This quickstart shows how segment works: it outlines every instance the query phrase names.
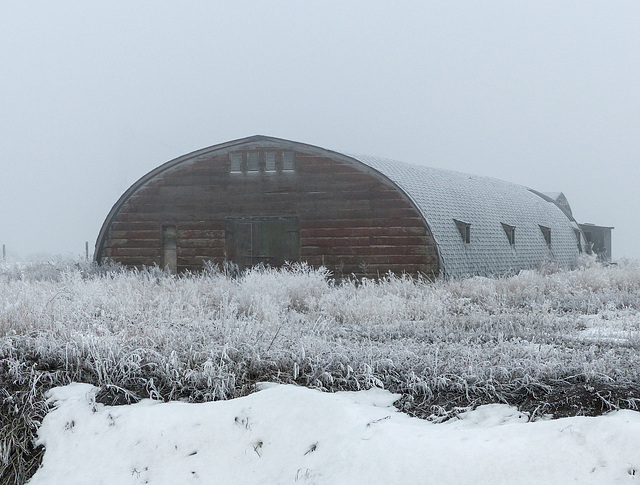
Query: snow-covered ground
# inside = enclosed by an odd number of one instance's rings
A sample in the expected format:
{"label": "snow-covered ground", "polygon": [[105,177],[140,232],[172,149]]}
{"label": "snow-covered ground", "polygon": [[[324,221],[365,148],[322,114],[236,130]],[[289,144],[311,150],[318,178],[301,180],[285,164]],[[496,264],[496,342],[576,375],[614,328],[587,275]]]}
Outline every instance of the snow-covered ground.
{"label": "snow-covered ground", "polygon": [[640,477],[640,412],[619,411],[595,418],[581,417],[529,422],[527,416],[506,405],[486,405],[439,425],[399,413],[392,405],[397,396],[380,389],[356,392],[325,393],[297,386],[264,384],[259,392],[234,400],[192,404],[178,402],[164,403],[147,400],[132,405],[113,407],[95,403],[96,388],[86,384],[74,384],[51,390],[50,397],[57,407],[46,416],[39,432],[39,440],[46,448],[43,464],[29,485],[110,484],[118,485],[137,484],[370,484],[600,484],[635,483]]}
{"label": "snow-covered ground", "polygon": [[[102,268],[86,263],[0,266],[0,381],[11,384],[0,389],[0,484],[21,484],[41,462],[28,448],[47,408],[45,391],[72,381],[90,383],[55,389],[49,398],[57,404],[42,423],[39,436],[46,449],[43,465],[30,484],[247,484],[310,483],[323,484],[634,483],[640,472],[640,413],[620,411],[595,418],[538,419],[545,411],[561,416],[640,408],[637,380],[640,355],[640,262],[603,267],[587,262],[574,271],[527,271],[511,277],[428,282],[389,275],[381,280],[333,282],[325,270],[299,266],[249,271],[236,278],[210,267],[200,274],[175,277],[153,268],[137,271]],[[453,416],[464,405],[477,410],[441,424],[408,417],[392,407],[393,394],[376,388],[402,393],[401,409],[440,421]],[[505,401],[536,414],[532,423],[514,408],[498,405],[476,406]],[[258,380],[298,385],[269,386],[244,398]],[[156,398],[121,407],[103,406],[147,397]]]}

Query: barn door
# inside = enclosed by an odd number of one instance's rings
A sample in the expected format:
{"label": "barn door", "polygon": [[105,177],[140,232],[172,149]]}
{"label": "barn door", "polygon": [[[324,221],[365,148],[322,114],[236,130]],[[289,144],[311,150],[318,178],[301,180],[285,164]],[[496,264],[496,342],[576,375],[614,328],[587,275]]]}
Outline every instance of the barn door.
{"label": "barn door", "polygon": [[[237,221],[233,226],[231,233],[227,228],[227,254],[234,253],[229,259],[236,263],[241,268],[253,266],[253,225],[251,222]],[[231,248],[229,247],[230,235],[235,247]],[[226,227],[229,228],[229,222]]]}
{"label": "barn door", "polygon": [[174,275],[177,271],[177,235],[176,226],[162,226],[162,268],[167,270]]}
{"label": "barn door", "polygon": [[299,219],[295,217],[271,217],[267,218],[228,218],[226,224],[226,240],[227,258],[237,264],[241,269],[261,264],[277,267],[282,265],[286,262],[298,261],[300,257],[300,242]]}

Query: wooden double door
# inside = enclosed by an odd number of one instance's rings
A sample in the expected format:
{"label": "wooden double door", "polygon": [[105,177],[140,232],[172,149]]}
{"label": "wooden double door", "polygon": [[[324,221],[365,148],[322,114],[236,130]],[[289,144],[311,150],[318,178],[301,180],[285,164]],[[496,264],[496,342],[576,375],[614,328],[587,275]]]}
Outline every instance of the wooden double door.
{"label": "wooden double door", "polygon": [[227,259],[234,262],[242,269],[260,264],[276,267],[282,266],[286,262],[294,262],[300,260],[300,225],[298,217],[250,217],[246,218],[226,218],[226,245]]}

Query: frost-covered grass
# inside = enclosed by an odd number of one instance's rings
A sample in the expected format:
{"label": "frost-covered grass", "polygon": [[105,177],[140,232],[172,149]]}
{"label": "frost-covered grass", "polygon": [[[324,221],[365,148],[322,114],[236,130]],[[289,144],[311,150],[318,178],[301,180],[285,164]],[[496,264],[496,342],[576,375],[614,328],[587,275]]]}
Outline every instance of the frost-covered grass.
{"label": "frost-covered grass", "polygon": [[634,261],[604,268],[589,262],[573,272],[531,271],[507,278],[427,282],[392,276],[377,280],[333,282],[327,272],[300,265],[281,270],[252,270],[236,278],[210,267],[200,274],[171,276],[156,269],[129,272],[117,267],[101,268],[86,263],[62,262],[0,266],[0,483],[21,483],[39,462],[30,442],[47,408],[43,395],[49,388],[74,382],[87,382],[102,389],[97,399],[108,404],[134,402],[144,397],[201,402],[249,395],[257,381],[291,383],[331,391],[381,387],[404,396],[397,405],[411,414],[438,420],[480,404],[501,402],[516,405],[534,416],[551,412],[557,416],[600,413],[618,407],[635,409],[640,395],[640,266]]}

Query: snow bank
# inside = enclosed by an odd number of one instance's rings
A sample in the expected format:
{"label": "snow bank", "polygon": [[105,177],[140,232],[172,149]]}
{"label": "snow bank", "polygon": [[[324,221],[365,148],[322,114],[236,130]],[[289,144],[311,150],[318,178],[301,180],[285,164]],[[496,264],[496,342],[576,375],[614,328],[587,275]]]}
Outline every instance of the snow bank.
{"label": "snow bank", "polygon": [[286,484],[293,483],[326,484],[547,484],[579,483],[584,484],[634,483],[640,468],[640,412],[621,411],[594,418],[580,417],[527,423],[527,416],[506,405],[487,405],[440,425],[406,416],[391,405],[398,396],[382,390],[328,393],[287,385],[266,385],[257,393],[238,399],[200,404],[163,403],[147,400],[130,406],[110,407],[95,403],[96,388],[81,383],[51,390],[50,395],[57,407],[46,416],[39,432],[39,443],[47,447],[43,463],[29,485],[107,484]]}

